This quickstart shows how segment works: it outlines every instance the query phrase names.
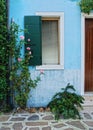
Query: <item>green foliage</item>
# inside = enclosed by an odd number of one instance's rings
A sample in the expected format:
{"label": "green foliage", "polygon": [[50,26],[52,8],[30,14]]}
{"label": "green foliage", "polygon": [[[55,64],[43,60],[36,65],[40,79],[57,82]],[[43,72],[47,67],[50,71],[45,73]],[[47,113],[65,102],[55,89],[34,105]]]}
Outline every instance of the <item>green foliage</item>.
{"label": "green foliage", "polygon": [[79,3],[79,5],[82,13],[83,12],[89,14],[92,9],[93,11],[93,0],[81,0]]}
{"label": "green foliage", "polygon": [[11,59],[11,66],[10,77],[12,89],[13,89],[14,99],[16,103],[16,105],[22,108],[25,108],[26,106],[27,101],[29,96],[29,91],[30,93],[31,88],[35,88],[37,85],[38,81],[40,81],[40,77],[41,73],[36,77],[37,78],[33,80],[31,77],[31,75],[29,71],[28,64],[29,66],[29,60],[32,56],[31,55],[31,48],[27,47],[27,51],[24,55],[24,56],[21,55],[21,51],[22,47],[26,44],[24,40],[24,36],[21,35],[19,38],[19,34],[23,32],[23,30],[19,28],[19,27],[16,23],[12,22],[10,32],[10,43],[9,47]]}
{"label": "green foliage", "polygon": [[73,85],[67,84],[68,85],[64,88],[62,88],[62,92],[59,92],[54,95],[51,101],[48,105],[48,108],[49,106],[51,110],[55,115],[55,119],[59,119],[61,115],[62,116],[64,116],[62,117],[66,119],[69,118],[74,118],[72,119],[80,118],[80,114],[79,113],[78,108],[82,108],[82,105],[81,104],[83,103],[84,99],[82,96],[76,94],[75,91],[75,87],[74,89]]}
{"label": "green foliage", "polygon": [[6,0],[0,0],[0,111],[5,111],[7,107],[7,96],[9,91],[8,80],[7,76],[8,74],[8,63],[9,59],[8,50],[8,43],[9,45],[8,41],[8,37],[7,22],[7,13]]}
{"label": "green foliage", "polygon": [[[21,38],[23,38],[22,36],[19,40],[19,33],[20,33],[24,30],[19,30],[19,26],[13,22],[11,25],[10,31],[8,30],[7,25],[7,11],[6,0],[0,0],[0,111],[8,111],[9,108],[10,110],[9,102],[11,106],[11,103],[13,99],[14,99],[17,105],[23,108],[24,106],[25,108],[28,97],[29,92],[32,86],[34,89],[37,85],[38,81],[40,81],[40,73],[39,76],[34,80],[32,80],[29,71],[28,66],[28,62],[31,57],[31,50],[27,50],[26,56],[25,54],[23,59],[21,56],[21,55],[20,51],[24,45],[25,44],[26,44],[24,40]],[[9,78],[10,76],[10,80]],[[11,95],[10,94],[11,92]],[[10,98],[11,97],[11,100]]]}

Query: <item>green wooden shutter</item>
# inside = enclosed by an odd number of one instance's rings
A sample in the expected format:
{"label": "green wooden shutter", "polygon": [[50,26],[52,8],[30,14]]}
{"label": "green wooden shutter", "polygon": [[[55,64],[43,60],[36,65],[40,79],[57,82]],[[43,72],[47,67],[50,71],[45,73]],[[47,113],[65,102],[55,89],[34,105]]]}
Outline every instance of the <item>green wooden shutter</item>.
{"label": "green wooden shutter", "polygon": [[29,47],[31,48],[32,56],[32,57],[29,62],[29,65],[33,65],[33,66],[37,65],[41,65],[42,63],[42,43],[41,45],[42,41],[42,38],[41,33],[42,35],[41,30],[41,22],[42,24],[41,17],[39,16],[25,16],[24,19],[24,28],[26,29],[25,36],[25,40],[27,44],[26,43],[25,49],[26,52],[27,50],[26,48]]}

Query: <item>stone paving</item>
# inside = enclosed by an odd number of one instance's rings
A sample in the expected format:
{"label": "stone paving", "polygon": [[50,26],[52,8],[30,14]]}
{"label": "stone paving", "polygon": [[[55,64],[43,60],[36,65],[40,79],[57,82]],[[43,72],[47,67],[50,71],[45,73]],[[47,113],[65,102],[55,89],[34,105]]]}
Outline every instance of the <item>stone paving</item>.
{"label": "stone paving", "polygon": [[81,113],[82,119],[80,120],[75,120],[71,119],[67,120],[65,119],[61,119],[57,121],[54,119],[54,115],[50,112],[43,112],[27,113],[29,112],[17,113],[13,114],[13,113],[8,114],[0,115],[0,130],[93,130],[93,110],[89,111],[91,110],[84,110],[79,113]]}

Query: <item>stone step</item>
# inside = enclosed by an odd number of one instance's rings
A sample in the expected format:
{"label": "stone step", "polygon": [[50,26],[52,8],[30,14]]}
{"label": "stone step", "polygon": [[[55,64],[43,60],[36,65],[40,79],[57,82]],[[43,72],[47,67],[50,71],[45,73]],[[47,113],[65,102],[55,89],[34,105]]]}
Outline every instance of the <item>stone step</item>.
{"label": "stone step", "polygon": [[93,94],[89,95],[88,96],[87,94],[83,96],[85,99],[86,100],[93,100]]}
{"label": "stone step", "polygon": [[83,106],[83,110],[80,111],[85,111],[91,113],[89,112],[93,112],[93,106]]}
{"label": "stone step", "polygon": [[93,96],[91,95],[92,96],[86,95],[83,96],[85,100],[83,106],[87,106],[85,107],[91,106],[92,108],[93,104]]}

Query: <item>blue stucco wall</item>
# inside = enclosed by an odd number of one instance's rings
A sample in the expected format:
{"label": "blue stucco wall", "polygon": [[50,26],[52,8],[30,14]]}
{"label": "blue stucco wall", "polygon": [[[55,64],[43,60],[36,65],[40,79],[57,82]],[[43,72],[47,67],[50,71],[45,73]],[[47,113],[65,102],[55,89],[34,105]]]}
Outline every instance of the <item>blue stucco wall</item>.
{"label": "blue stucco wall", "polygon": [[[44,1],[46,0],[41,1],[37,0],[10,0],[10,4],[9,19],[14,18],[14,19],[20,26],[22,29],[24,26],[24,15],[35,15],[37,11],[38,12],[64,12],[64,69],[62,70],[45,70],[44,73],[46,74],[41,77],[41,82],[39,82],[39,83],[36,89],[35,89],[30,92],[32,96],[28,100],[28,106],[46,106],[47,104],[51,99],[51,97],[56,93],[54,92],[60,91],[61,88],[66,86],[68,82],[69,82],[74,85],[76,89],[79,94],[81,93],[81,89],[80,82],[81,76],[80,78],[81,73],[80,68],[81,70],[81,14],[80,9],[77,3],[77,1],[73,0],[50,0]],[[30,71],[33,78],[37,76],[40,72],[35,69],[35,66],[34,68],[30,67]]]}

